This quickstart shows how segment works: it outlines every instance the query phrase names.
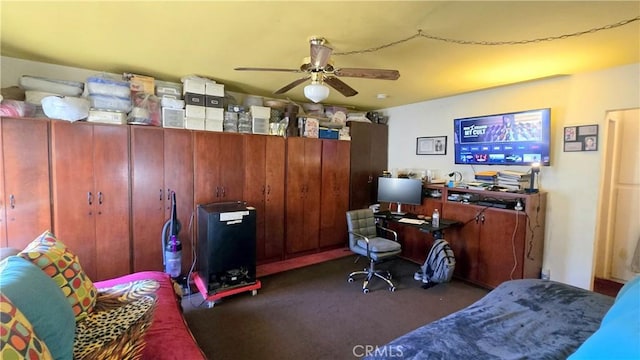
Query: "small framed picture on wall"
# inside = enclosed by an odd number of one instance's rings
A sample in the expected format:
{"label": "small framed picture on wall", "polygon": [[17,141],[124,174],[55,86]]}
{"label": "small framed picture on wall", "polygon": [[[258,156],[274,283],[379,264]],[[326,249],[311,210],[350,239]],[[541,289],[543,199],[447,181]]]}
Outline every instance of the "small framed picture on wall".
{"label": "small framed picture on wall", "polygon": [[416,147],[416,155],[446,155],[447,145],[447,136],[439,136],[435,137],[418,137]]}
{"label": "small framed picture on wall", "polygon": [[564,128],[564,151],[567,152],[590,151],[598,151],[598,125],[585,125],[583,126],[572,126]]}

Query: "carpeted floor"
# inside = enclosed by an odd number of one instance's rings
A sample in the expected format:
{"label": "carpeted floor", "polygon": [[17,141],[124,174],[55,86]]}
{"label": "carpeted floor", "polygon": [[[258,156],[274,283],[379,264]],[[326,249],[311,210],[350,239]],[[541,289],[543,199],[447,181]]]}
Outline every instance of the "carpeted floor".
{"label": "carpeted floor", "polygon": [[248,292],[225,298],[210,309],[205,307],[201,295],[195,294],[183,300],[186,320],[201,348],[210,359],[355,359],[354,348],[370,345],[382,345],[409,331],[469,305],[485,295],[487,291],[455,280],[449,283],[425,289],[412,277],[418,265],[398,258],[383,265],[391,270],[397,289],[394,293],[388,291],[384,281],[374,281],[370,285],[371,293],[362,294],[359,278],[353,283],[347,283],[348,272],[361,269],[367,264],[364,258],[354,265],[354,255],[343,258],[267,276],[261,278],[262,287],[254,297]]}

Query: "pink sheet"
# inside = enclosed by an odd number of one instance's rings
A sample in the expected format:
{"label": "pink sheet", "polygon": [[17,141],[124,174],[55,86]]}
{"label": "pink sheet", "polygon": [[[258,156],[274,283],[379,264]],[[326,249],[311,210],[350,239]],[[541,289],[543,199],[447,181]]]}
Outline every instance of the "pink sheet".
{"label": "pink sheet", "polygon": [[157,292],[158,302],[152,325],[145,334],[146,345],[143,355],[143,359],[177,359],[206,359],[192,335],[184,319],[176,297],[170,277],[166,273],[149,271],[136,273],[95,283],[95,286],[99,289],[137,280],[151,279],[156,280],[161,284]]}

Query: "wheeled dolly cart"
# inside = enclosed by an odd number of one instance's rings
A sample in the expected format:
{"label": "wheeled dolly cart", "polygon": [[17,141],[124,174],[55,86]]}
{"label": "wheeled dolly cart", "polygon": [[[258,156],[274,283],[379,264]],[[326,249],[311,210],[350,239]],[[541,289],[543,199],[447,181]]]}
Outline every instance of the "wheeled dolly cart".
{"label": "wheeled dolly cart", "polygon": [[251,291],[252,296],[257,295],[257,290],[261,288],[261,284],[260,280],[256,280],[256,282],[252,284],[230,288],[226,290],[219,291],[212,294],[208,294],[208,286],[197,273],[193,275],[195,284],[199,291],[202,295],[206,303],[208,308],[213,308],[216,302],[220,300],[225,297],[233,295],[244,292]]}

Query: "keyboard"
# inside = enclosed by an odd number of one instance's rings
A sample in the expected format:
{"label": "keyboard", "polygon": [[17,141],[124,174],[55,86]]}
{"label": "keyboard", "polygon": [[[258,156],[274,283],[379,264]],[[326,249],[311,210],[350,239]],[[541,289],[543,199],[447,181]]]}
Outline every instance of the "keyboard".
{"label": "keyboard", "polygon": [[398,222],[403,223],[411,224],[416,225],[421,225],[425,223],[425,220],[417,219],[406,218],[402,218],[398,220]]}

